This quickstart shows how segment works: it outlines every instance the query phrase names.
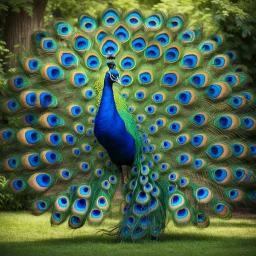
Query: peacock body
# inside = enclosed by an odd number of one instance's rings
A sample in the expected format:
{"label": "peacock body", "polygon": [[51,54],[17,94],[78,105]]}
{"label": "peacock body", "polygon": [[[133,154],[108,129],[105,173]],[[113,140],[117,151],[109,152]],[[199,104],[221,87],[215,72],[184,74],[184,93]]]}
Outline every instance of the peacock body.
{"label": "peacock body", "polygon": [[[98,112],[95,119],[94,133],[96,137],[99,142],[107,151],[109,156],[114,163],[119,166],[126,165],[131,165],[134,161],[135,151],[135,144],[134,139],[130,133],[126,129],[124,120],[120,116],[116,108],[114,99],[112,85],[113,87],[113,82],[110,77],[110,73],[107,73],[104,82],[104,86],[100,104]],[[111,73],[115,73],[116,77],[119,76],[118,72],[111,70]]]}
{"label": "peacock body", "polygon": [[[44,30],[33,33],[31,41],[33,51],[18,55],[18,66],[9,78],[4,96],[1,101],[1,110],[8,120],[8,124],[1,126],[0,139],[2,144],[1,169],[10,178],[7,187],[14,194],[32,193],[38,195],[30,208],[38,216],[51,209],[51,224],[58,225],[68,220],[68,225],[74,229],[82,227],[86,221],[92,224],[100,224],[110,209],[111,202],[118,185],[122,165],[129,165],[131,169],[128,180],[123,189],[124,199],[120,209],[124,217],[115,230],[120,240],[135,240],[143,238],[158,238],[165,229],[169,212],[174,223],[181,226],[190,223],[199,227],[207,227],[209,223],[209,211],[224,219],[231,218],[231,206],[253,205],[256,201],[255,167],[256,145],[252,138],[256,131],[255,108],[255,95],[250,77],[246,74],[246,67],[237,63],[236,53],[225,48],[223,34],[204,35],[201,24],[189,24],[184,17],[177,15],[166,17],[161,13],[156,13],[144,18],[140,11],[134,10],[122,15],[113,9],[107,9],[99,20],[87,14],[79,16],[77,26],[73,26],[64,20],[56,20],[51,31]],[[107,66],[103,63],[109,54],[118,58]],[[64,191],[56,193],[56,189],[64,187]],[[120,80],[123,86],[115,85]]]}

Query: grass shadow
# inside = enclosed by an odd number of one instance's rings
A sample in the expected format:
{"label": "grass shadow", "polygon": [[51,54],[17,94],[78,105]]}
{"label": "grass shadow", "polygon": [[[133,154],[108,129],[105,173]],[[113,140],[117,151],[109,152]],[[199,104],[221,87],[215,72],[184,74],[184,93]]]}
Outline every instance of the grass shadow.
{"label": "grass shadow", "polygon": [[[210,254],[205,253],[201,255],[238,255],[242,251],[248,250],[246,255],[255,255],[256,247],[255,238],[241,237],[237,233],[237,237],[223,237],[215,235],[198,234],[192,233],[179,234],[175,233],[171,234],[168,233],[163,235],[159,241],[141,241],[134,243],[121,243],[113,237],[96,234],[94,235],[90,234],[68,238],[55,238],[36,241],[16,242],[0,242],[0,254],[5,256],[20,255],[18,256],[29,255],[34,255],[39,256],[52,255],[56,256],[73,255],[77,256],[82,255],[108,255],[120,255],[124,256],[133,254],[133,251],[140,255],[170,255],[166,251],[171,248],[178,251],[177,255],[186,255],[179,252],[188,252],[188,250],[192,252],[190,255],[199,255],[198,252],[204,248],[210,252]],[[235,253],[229,254],[219,254],[219,252],[224,250],[234,250]]]}
{"label": "grass shadow", "polygon": [[0,248],[1,255],[9,255],[7,256],[17,255],[21,256],[26,255],[35,255],[39,256],[44,255],[52,255],[56,256],[61,255],[82,255],[81,250],[84,255],[100,255],[99,253],[105,251],[101,255],[127,255],[128,254],[122,253],[124,248],[129,249],[132,254],[133,249],[140,248],[141,254],[138,255],[150,255],[153,249],[157,251],[153,255],[160,255],[160,247],[168,248],[168,246],[174,247],[178,245],[183,247],[188,251],[188,247],[192,250],[196,248],[195,246],[202,247],[200,246],[208,247],[225,244],[229,248],[234,248],[240,244],[245,248],[250,248],[250,251],[247,255],[254,255],[249,253],[255,251],[256,252],[255,238],[243,238],[238,237],[234,238],[214,236],[209,236],[194,234],[166,234],[158,241],[148,241],[150,242],[143,241],[135,243],[121,243],[112,237],[93,235],[84,236],[72,238],[48,239],[38,241],[24,242],[10,242],[4,243],[0,242]]}

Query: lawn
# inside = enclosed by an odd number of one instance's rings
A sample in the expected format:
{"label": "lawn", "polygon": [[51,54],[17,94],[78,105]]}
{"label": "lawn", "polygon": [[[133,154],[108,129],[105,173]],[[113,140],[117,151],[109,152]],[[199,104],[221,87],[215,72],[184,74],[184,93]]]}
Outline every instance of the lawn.
{"label": "lawn", "polygon": [[[228,221],[212,218],[210,227],[203,230],[192,226],[180,228],[175,227],[171,222],[167,227],[166,230],[160,241],[156,241],[133,243],[119,243],[112,237],[96,234],[98,228],[86,225],[80,229],[75,231],[68,228],[66,223],[58,227],[51,227],[49,222],[50,214],[46,214],[42,216],[38,217],[32,215],[27,212],[0,212],[0,256],[15,256],[32,255],[40,256],[52,255],[56,256],[61,255],[87,256],[100,255],[104,256],[115,255],[119,255],[123,256],[130,255],[138,256],[143,255],[190,255],[218,255],[232,256],[239,255],[256,255],[256,220],[251,218],[234,218]],[[115,225],[120,217],[117,207],[114,207],[109,218],[106,219],[102,227],[107,228]]]}

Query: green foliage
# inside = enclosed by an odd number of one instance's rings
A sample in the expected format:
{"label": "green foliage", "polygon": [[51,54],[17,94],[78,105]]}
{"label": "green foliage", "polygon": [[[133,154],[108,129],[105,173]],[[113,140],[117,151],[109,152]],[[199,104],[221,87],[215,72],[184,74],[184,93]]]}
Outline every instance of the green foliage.
{"label": "green foliage", "polygon": [[[30,16],[34,15],[33,14],[33,5],[34,0],[1,0],[0,3],[0,57],[2,60],[3,51],[4,53],[3,49],[7,49],[3,46],[5,46],[5,42],[4,44],[3,39],[5,33],[4,29],[5,19],[8,14],[9,10],[10,11],[18,13],[23,10],[24,11]],[[2,73],[3,62],[4,61],[0,60],[0,77]],[[0,82],[0,88],[1,86],[1,80]]]}
{"label": "green foliage", "polygon": [[6,80],[4,74],[5,76],[4,68],[5,63],[6,65],[7,58],[8,58],[10,54],[8,49],[4,46],[7,44],[3,41],[0,41],[0,95],[1,93],[2,88],[3,90],[5,83],[6,85]]}
{"label": "green foliage", "polygon": [[213,18],[217,21],[219,26],[226,36],[228,44],[234,49],[237,50],[241,59],[241,62],[247,65],[252,76],[255,74],[256,70],[256,11],[256,0],[212,0],[212,10]]}
{"label": "green foliage", "polygon": [[82,13],[89,13],[93,15],[100,15],[104,9],[109,7],[113,7],[122,11],[127,11],[133,9],[140,8],[139,1],[137,0],[111,0],[105,1],[99,0],[79,0],[81,1],[73,0],[49,0],[46,11],[46,22],[50,21],[52,17],[64,17],[70,19],[75,19]]}
{"label": "green foliage", "polygon": [[5,177],[4,176],[0,176],[0,210],[18,210],[22,209],[22,204],[16,200],[15,199],[15,195],[5,192],[4,188],[6,184],[7,181]]}
{"label": "green foliage", "polygon": [[[0,97],[5,94],[6,90],[7,83],[7,80],[5,72],[5,64],[7,63],[8,59],[11,55],[9,51],[6,47],[6,43],[5,42],[0,40]],[[0,116],[0,126],[3,121],[5,122],[7,119],[8,118],[1,113]]]}
{"label": "green foliage", "polygon": [[0,14],[2,15],[8,11],[9,10],[19,13],[22,9],[23,10],[30,16],[34,15],[33,14],[33,10],[32,6],[33,0],[2,0],[0,4]]}
{"label": "green foliage", "polygon": [[28,196],[19,196],[6,192],[4,188],[7,182],[7,180],[4,176],[0,176],[0,211],[14,211],[27,209],[29,198]]}
{"label": "green foliage", "polygon": [[[8,14],[9,10],[10,11],[18,13],[23,10],[24,11],[30,16],[34,15],[33,14],[33,4],[34,0],[1,0],[0,3],[0,57],[2,60],[3,50],[3,49],[7,49],[4,47],[5,45],[4,41],[3,43],[4,31],[5,33],[4,29],[5,19]],[[2,73],[3,62],[4,61],[0,60],[0,77]],[[1,86],[1,80],[0,82],[0,88]]]}

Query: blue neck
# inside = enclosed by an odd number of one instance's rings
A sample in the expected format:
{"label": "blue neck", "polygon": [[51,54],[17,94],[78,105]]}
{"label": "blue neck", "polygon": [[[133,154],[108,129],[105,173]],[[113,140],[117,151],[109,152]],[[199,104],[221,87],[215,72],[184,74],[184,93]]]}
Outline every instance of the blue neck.
{"label": "blue neck", "polygon": [[104,81],[104,86],[101,100],[98,112],[95,119],[94,133],[97,139],[102,146],[107,150],[108,154],[113,162],[118,165],[131,165],[133,162],[135,154],[135,143],[133,138],[127,131],[124,122],[117,111],[114,99],[113,90],[113,83],[106,74]]}
{"label": "blue neck", "polygon": [[[109,124],[110,125],[114,117],[115,116],[119,115],[117,111],[114,99],[113,90],[112,85],[113,87],[113,83],[110,83],[106,75],[104,81],[104,86],[101,100],[97,116],[95,117],[99,119],[99,120],[104,126]],[[106,120],[106,124],[105,122]]]}

